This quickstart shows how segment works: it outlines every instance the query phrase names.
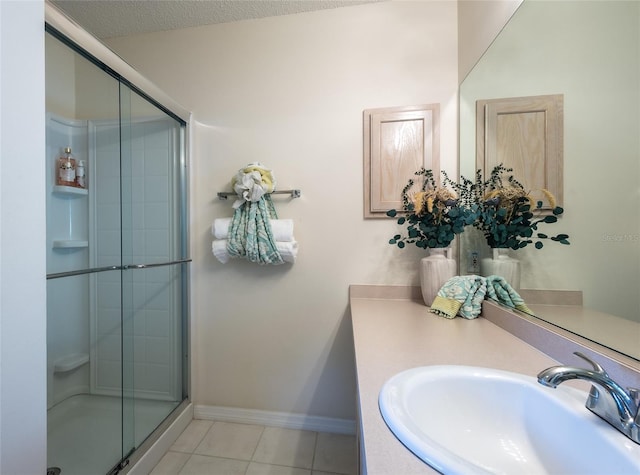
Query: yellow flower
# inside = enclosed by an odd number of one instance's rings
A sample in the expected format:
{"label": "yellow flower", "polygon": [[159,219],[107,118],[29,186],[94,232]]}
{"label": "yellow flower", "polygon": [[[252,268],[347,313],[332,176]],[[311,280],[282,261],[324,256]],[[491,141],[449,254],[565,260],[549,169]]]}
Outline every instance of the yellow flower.
{"label": "yellow flower", "polygon": [[411,197],[411,202],[413,205],[414,213],[418,216],[434,213],[434,209],[441,210],[447,207],[443,204],[448,200],[457,199],[457,195],[453,192],[445,188],[435,187],[437,188],[431,188],[421,192],[414,193]]}
{"label": "yellow flower", "polygon": [[423,206],[425,193],[423,192],[418,192],[413,195],[412,203],[413,201],[414,211],[416,214],[420,214],[421,211]]}
{"label": "yellow flower", "polygon": [[431,213],[433,212],[434,198],[430,196],[426,200],[427,210],[430,214]]}
{"label": "yellow flower", "polygon": [[445,188],[439,188],[436,194],[439,201],[445,202],[449,200],[455,200],[457,199],[457,195],[453,192],[452,191]]}
{"label": "yellow flower", "polygon": [[549,190],[545,189],[541,189],[542,192],[545,196],[549,202],[550,205],[552,209],[555,209],[557,204],[556,200],[554,196]]}
{"label": "yellow flower", "polygon": [[500,189],[496,189],[496,190],[491,191],[486,194],[485,195],[483,199],[485,200],[483,201],[487,201],[501,194],[501,190]]}

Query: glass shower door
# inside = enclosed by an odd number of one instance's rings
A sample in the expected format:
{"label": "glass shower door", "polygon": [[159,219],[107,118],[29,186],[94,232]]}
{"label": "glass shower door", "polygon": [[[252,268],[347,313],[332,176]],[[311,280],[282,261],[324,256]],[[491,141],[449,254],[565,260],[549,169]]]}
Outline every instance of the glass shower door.
{"label": "glass shower door", "polygon": [[[46,37],[46,95],[47,117],[46,128],[47,226],[47,310],[48,466],[60,468],[64,474],[106,474],[122,457],[122,426],[121,285],[120,159],[119,102],[119,81],[72,48],[56,35],[49,33]],[[84,186],[76,180],[61,184],[58,158],[69,147],[77,169],[82,160],[86,172]],[[107,125],[96,133],[96,119]],[[100,369],[95,366],[97,359],[107,362]],[[103,198],[99,207],[96,202],[97,195]],[[94,179],[99,173],[101,181]]]}
{"label": "glass shower door", "polygon": [[[187,293],[186,181],[184,177],[184,123],[136,91],[121,77],[51,29],[46,36],[47,84],[47,258],[48,446],[48,466],[60,468],[62,474],[94,475],[118,472],[120,466],[185,398]],[[85,172],[83,184],[56,185],[57,159],[66,147],[71,147],[77,166],[82,159]]]}
{"label": "glass shower door", "polygon": [[122,294],[123,326],[123,451],[127,453],[140,445],[146,438],[183,400],[183,366],[185,362],[182,334],[186,300],[183,296],[183,283],[187,277],[187,252],[181,204],[185,198],[182,185],[183,156],[182,151],[183,125],[126,84],[120,84],[120,102],[123,290]]}

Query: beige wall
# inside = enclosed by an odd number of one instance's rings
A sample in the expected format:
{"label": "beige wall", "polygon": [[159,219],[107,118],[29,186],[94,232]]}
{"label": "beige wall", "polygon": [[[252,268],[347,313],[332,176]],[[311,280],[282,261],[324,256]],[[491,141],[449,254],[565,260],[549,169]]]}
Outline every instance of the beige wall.
{"label": "beige wall", "polygon": [[524,0],[458,0],[458,38],[459,42],[458,51],[458,59],[459,81],[461,82],[467,75],[520,5]]}
{"label": "beige wall", "polygon": [[[441,103],[441,156],[445,170],[456,173],[457,151],[457,21],[455,1],[406,2],[396,1],[317,12],[114,39],[108,45],[177,101],[193,112],[191,210],[193,247],[193,348],[192,398],[195,403],[353,419],[355,415],[353,353],[347,296],[349,283],[417,284],[418,249],[400,250],[387,242],[397,229],[393,220],[363,220],[362,110],[369,108],[430,103]],[[301,199],[275,198],[280,217],[293,218],[300,251],[295,266],[263,267],[239,260],[222,265],[212,257],[210,227],[213,219],[232,215],[231,202],[217,201],[215,192],[228,190],[230,177],[246,163],[259,160],[274,170],[280,188],[301,188]]]}

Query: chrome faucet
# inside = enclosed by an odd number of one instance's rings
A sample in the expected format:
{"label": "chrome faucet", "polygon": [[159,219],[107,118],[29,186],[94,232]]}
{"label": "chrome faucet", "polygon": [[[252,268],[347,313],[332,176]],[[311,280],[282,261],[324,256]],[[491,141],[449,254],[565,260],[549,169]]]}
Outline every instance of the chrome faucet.
{"label": "chrome faucet", "polygon": [[538,382],[546,386],[554,388],[568,380],[579,379],[591,382],[592,386],[585,406],[636,443],[640,444],[640,390],[631,388],[626,390],[610,378],[604,369],[598,364],[579,352],[573,353],[592,365],[593,370],[569,366],[555,366],[544,370],[538,374]]}

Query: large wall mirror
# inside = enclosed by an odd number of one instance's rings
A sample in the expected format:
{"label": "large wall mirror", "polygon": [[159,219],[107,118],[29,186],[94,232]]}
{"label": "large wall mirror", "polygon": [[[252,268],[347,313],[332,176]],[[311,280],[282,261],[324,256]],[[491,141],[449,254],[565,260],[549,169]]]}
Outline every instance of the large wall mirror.
{"label": "large wall mirror", "polygon": [[[534,306],[536,316],[636,359],[640,358],[640,1],[548,1],[525,0],[478,63],[462,83],[460,90],[460,174],[472,178],[476,168],[476,103],[484,100],[562,94],[564,104],[563,185],[564,216],[547,228],[548,234],[565,233],[570,235],[570,246],[549,241],[540,251],[531,246],[509,253],[521,262],[521,289],[581,291],[583,309],[590,309],[588,320],[580,312],[559,314],[557,307],[543,301]],[[462,236],[460,257],[461,273],[468,273],[473,266],[469,256],[477,251],[481,257],[489,256],[489,249],[480,235],[465,232]]]}

